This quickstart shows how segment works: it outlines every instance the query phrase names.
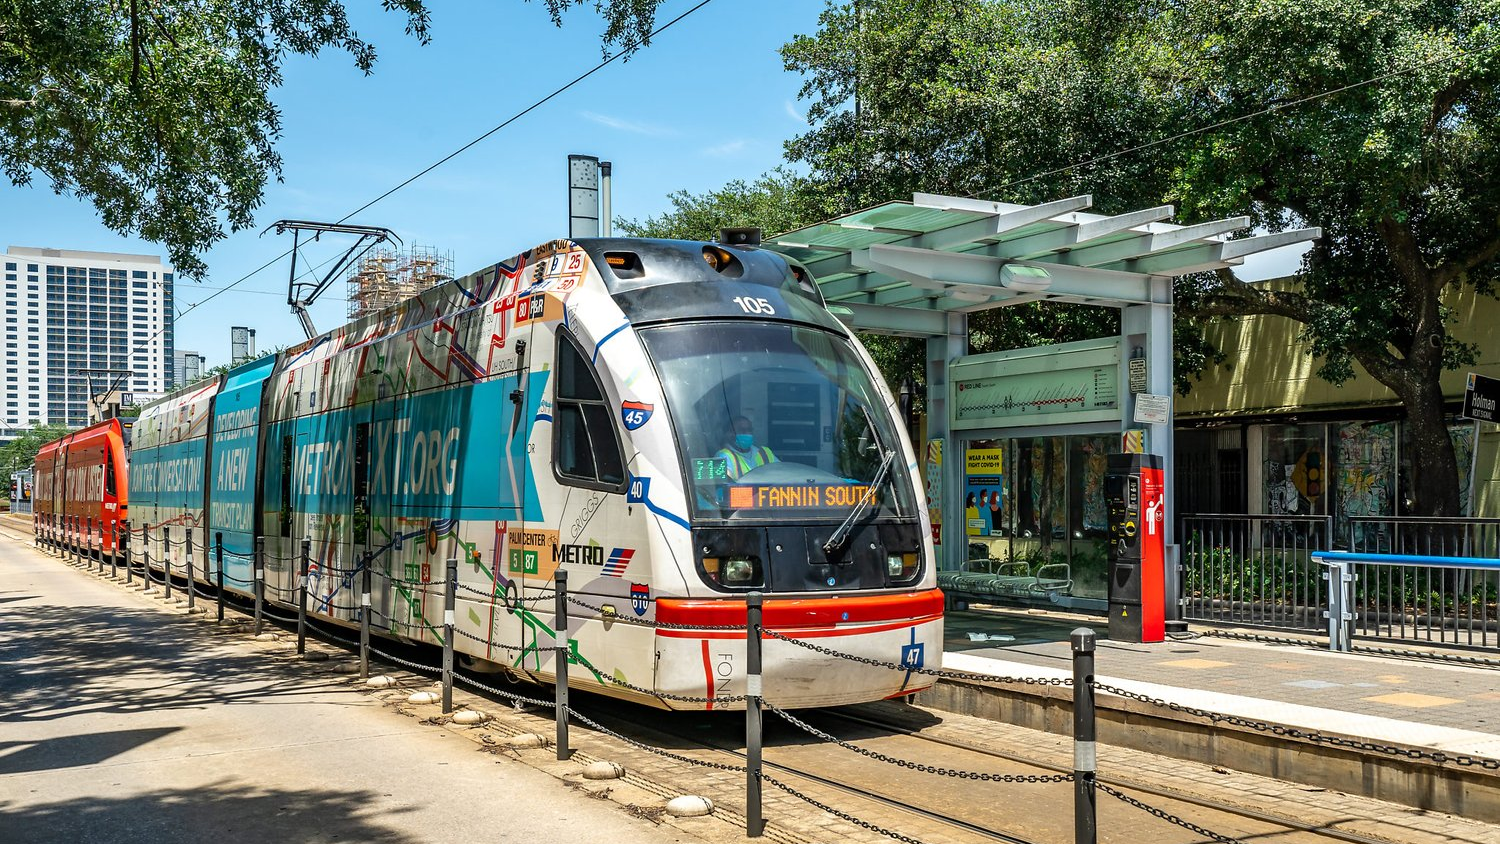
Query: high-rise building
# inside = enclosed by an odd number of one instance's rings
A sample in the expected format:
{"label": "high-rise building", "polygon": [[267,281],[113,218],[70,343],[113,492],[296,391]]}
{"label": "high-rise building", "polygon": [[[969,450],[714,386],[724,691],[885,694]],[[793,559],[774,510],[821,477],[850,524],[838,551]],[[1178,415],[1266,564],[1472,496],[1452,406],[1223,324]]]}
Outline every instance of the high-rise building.
{"label": "high-rise building", "polygon": [[174,346],[173,269],[156,256],[11,246],[3,255],[3,322],[0,326],[0,387],[0,441],[12,438],[18,431],[35,423],[86,424],[91,389],[101,393],[109,388],[109,378],[96,378],[93,387],[82,369],[113,369],[130,371],[116,389],[140,395],[160,394],[172,383]]}
{"label": "high-rise building", "polygon": [[240,326],[232,326],[230,330],[231,334],[231,346],[230,365],[234,366],[245,360],[254,358],[256,354],[255,345],[256,330],[252,328]]}
{"label": "high-rise building", "polygon": [[202,378],[207,368],[206,363],[206,358],[194,351],[186,350],[179,350],[174,353],[173,360],[173,387],[190,384]]}

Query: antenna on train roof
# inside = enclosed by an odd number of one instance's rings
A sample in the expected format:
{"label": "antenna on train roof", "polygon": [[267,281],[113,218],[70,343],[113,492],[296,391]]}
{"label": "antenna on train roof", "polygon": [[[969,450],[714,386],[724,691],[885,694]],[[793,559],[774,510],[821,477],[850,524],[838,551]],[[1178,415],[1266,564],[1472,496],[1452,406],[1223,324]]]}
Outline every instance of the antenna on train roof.
{"label": "antenna on train roof", "polygon": [[758,227],[726,227],[719,230],[718,243],[731,246],[751,247],[760,246],[762,239],[762,230]]}

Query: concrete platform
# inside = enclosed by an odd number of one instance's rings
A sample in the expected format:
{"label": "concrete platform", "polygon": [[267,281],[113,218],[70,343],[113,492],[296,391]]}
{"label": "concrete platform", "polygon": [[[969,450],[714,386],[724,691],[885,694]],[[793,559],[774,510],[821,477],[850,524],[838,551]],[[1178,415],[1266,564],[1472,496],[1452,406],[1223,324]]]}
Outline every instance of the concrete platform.
{"label": "concrete platform", "polygon": [[[1097,619],[1021,610],[949,613],[944,667],[986,675],[1026,678],[1071,677],[1071,653],[1066,637],[1077,626],[1091,626],[1100,636],[1095,666],[1097,681],[1172,704],[1371,745],[1352,748],[1205,718],[1144,702],[1100,693],[1100,741],[1494,822],[1500,820],[1500,770],[1422,758],[1421,750],[1500,761],[1500,670],[1379,656],[1335,654],[1309,646],[1267,644],[1207,636],[1148,645],[1109,642]],[[945,682],[917,697],[920,704],[1063,734],[1071,731],[1071,688],[976,682]]]}

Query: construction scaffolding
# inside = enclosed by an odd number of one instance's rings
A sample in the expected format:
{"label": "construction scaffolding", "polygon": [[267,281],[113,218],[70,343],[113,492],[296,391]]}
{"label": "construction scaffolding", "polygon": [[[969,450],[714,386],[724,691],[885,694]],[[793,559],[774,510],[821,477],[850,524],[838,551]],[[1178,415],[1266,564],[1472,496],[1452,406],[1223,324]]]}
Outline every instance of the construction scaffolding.
{"label": "construction scaffolding", "polygon": [[433,247],[413,246],[407,251],[375,248],[364,256],[348,275],[348,315],[351,320],[367,316],[418,294],[453,277],[453,253],[441,251]]}

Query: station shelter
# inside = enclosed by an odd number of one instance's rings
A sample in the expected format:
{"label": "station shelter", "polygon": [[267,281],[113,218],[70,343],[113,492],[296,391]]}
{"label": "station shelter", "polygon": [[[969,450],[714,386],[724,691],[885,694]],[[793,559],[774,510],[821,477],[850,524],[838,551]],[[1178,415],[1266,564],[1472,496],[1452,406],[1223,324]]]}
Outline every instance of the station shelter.
{"label": "station shelter", "polygon": [[[1104,478],[1108,454],[1133,451],[1161,456],[1166,482],[1167,595],[1178,595],[1172,528],[1175,523],[1172,326],[1174,278],[1236,266],[1248,255],[1316,239],[1321,232],[1313,228],[1230,239],[1251,226],[1246,216],[1184,226],[1167,223],[1175,209],[1164,206],[1111,216],[1089,213],[1093,197],[1084,195],[1032,206],[917,192],[910,201],[892,201],[768,239],[763,245],[802,262],[816,279],[830,310],[856,331],[921,338],[926,341],[926,429],[917,445],[941,571],[960,571],[978,564],[1027,572],[1033,597],[1083,609],[1103,609],[1107,585]],[[1066,302],[1119,308],[1119,336],[987,354],[969,354],[968,313],[1028,302]],[[1167,600],[1169,618],[1178,603]]]}

